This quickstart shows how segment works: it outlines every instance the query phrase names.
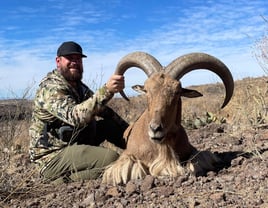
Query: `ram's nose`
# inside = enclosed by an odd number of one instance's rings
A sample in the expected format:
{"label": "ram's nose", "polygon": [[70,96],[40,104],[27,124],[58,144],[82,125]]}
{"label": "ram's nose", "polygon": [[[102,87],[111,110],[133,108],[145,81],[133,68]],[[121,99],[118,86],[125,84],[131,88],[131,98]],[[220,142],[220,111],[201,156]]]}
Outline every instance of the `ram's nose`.
{"label": "ram's nose", "polygon": [[155,141],[159,143],[161,143],[165,135],[163,126],[160,122],[160,125],[159,123],[151,122],[149,126],[148,132],[150,137],[153,141]]}

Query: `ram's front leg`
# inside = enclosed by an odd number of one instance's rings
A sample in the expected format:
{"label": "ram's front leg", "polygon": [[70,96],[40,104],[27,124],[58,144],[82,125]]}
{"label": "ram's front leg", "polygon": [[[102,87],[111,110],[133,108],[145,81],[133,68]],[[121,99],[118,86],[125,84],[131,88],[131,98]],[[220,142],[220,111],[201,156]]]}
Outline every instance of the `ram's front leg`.
{"label": "ram's front leg", "polygon": [[137,159],[132,155],[128,155],[123,152],[121,156],[113,163],[106,168],[103,175],[103,179],[102,182],[105,183],[114,185],[119,184],[125,184],[129,181],[135,179],[140,179],[145,177],[148,173],[148,169],[141,161]]}

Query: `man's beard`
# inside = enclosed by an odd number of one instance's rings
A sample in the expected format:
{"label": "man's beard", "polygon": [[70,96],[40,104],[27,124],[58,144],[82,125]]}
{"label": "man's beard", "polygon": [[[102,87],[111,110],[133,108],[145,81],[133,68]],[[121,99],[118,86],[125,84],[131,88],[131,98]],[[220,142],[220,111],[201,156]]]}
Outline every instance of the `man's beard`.
{"label": "man's beard", "polygon": [[76,67],[71,67],[67,66],[68,67],[61,67],[60,70],[61,73],[67,81],[75,82],[80,81],[82,80],[83,70],[83,68],[78,66],[75,66],[77,67],[75,72],[71,72],[70,69],[71,68],[75,68]]}

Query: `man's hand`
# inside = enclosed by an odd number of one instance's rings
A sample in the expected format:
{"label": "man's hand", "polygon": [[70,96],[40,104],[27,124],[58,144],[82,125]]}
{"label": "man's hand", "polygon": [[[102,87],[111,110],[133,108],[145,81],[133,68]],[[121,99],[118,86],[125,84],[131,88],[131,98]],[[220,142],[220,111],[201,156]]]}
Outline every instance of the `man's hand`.
{"label": "man's hand", "polygon": [[124,89],[125,85],[124,78],[124,76],[120,75],[114,75],[116,74],[112,75],[108,81],[107,80],[106,86],[108,90],[109,91],[113,93],[116,93]]}

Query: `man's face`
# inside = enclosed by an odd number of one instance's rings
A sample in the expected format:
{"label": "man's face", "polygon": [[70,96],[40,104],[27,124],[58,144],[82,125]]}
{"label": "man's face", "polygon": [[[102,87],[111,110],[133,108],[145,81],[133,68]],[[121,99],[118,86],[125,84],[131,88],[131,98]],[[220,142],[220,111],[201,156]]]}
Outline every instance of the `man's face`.
{"label": "man's face", "polygon": [[65,78],[67,81],[74,82],[80,81],[82,79],[83,71],[82,56],[77,54],[70,54],[72,55],[68,55],[57,57],[56,56],[56,61],[57,67],[60,72]]}

